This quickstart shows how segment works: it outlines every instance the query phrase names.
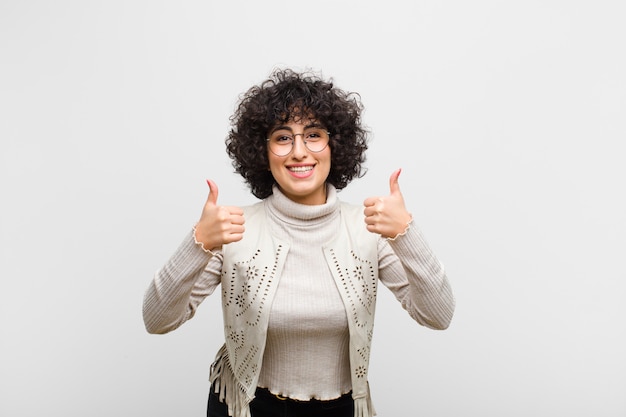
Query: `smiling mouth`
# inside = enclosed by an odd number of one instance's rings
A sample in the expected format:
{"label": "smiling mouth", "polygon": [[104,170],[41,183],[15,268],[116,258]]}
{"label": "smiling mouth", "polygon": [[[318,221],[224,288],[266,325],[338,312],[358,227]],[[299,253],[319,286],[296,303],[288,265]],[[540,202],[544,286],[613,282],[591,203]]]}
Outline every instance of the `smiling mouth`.
{"label": "smiling mouth", "polygon": [[296,166],[294,167],[288,167],[288,169],[292,172],[307,172],[313,170],[313,166]]}

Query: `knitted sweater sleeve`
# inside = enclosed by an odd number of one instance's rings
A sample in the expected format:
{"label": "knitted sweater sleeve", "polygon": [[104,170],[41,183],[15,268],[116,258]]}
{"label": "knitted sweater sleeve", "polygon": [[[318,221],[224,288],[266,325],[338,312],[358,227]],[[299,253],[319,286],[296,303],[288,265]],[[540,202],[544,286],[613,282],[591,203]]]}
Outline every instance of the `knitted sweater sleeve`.
{"label": "knitted sweater sleeve", "polygon": [[220,283],[220,273],[222,261],[221,251],[217,251],[212,254],[204,252],[195,242],[192,231],[191,231],[165,265],[156,272],[145,293],[143,303],[143,317],[146,330],[150,333],[162,334],[172,331],[194,316],[196,310],[202,301],[213,292]]}
{"label": "knitted sweater sleeve", "polygon": [[379,242],[379,276],[382,283],[390,289],[402,306],[415,321],[429,328],[443,330],[449,326],[455,309],[455,301],[450,284],[443,266],[432,251],[419,228],[412,224],[406,233],[392,240],[381,238]]}

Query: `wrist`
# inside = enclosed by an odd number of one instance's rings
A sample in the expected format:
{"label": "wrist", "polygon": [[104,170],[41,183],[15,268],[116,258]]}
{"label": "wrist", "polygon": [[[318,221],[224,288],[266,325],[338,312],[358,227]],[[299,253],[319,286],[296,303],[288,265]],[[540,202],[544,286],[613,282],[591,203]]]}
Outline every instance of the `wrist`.
{"label": "wrist", "polygon": [[198,231],[197,224],[198,226],[197,222],[193,227],[193,233],[194,243],[198,246],[206,253],[211,254],[209,255],[214,255],[214,251],[213,253],[211,249],[208,249],[208,245],[201,239],[198,239]]}
{"label": "wrist", "polygon": [[405,225],[404,229],[392,237],[388,237],[387,239],[391,241],[396,240],[398,237],[406,235],[406,234],[409,230],[413,222],[413,218],[411,214],[409,212],[409,218]]}

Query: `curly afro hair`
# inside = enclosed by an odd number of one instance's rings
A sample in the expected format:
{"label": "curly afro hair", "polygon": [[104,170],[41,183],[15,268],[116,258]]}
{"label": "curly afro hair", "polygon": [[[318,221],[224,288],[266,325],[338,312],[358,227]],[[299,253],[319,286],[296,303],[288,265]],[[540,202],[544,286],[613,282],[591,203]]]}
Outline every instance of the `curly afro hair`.
{"label": "curly afro hair", "polygon": [[363,176],[366,170],[361,166],[365,161],[365,152],[367,148],[367,131],[361,124],[361,113],[363,109],[359,94],[340,90],[334,86],[332,80],[325,80],[311,72],[298,73],[290,69],[279,69],[272,72],[269,78],[258,85],[252,87],[240,97],[239,103],[234,113],[230,118],[231,128],[226,140],[226,149],[235,169],[243,178],[257,198],[263,199],[271,195],[275,181],[269,169],[266,139],[271,129],[279,123],[285,123],[302,118],[311,118],[322,124],[330,132],[331,166],[327,182],[331,184],[338,190],[344,189],[353,178]]}

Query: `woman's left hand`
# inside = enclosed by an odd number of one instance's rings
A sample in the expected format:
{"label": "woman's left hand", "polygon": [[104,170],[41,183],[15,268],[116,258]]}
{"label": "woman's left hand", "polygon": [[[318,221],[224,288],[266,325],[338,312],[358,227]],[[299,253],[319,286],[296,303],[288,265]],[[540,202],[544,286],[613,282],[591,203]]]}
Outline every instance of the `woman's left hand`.
{"label": "woman's left hand", "polygon": [[377,233],[386,238],[393,238],[405,231],[412,217],[406,209],[403,197],[399,187],[398,178],[401,172],[401,168],[392,173],[389,181],[390,187],[390,195],[379,197],[369,197],[364,202],[365,207],[364,211],[367,230],[373,233]]}

